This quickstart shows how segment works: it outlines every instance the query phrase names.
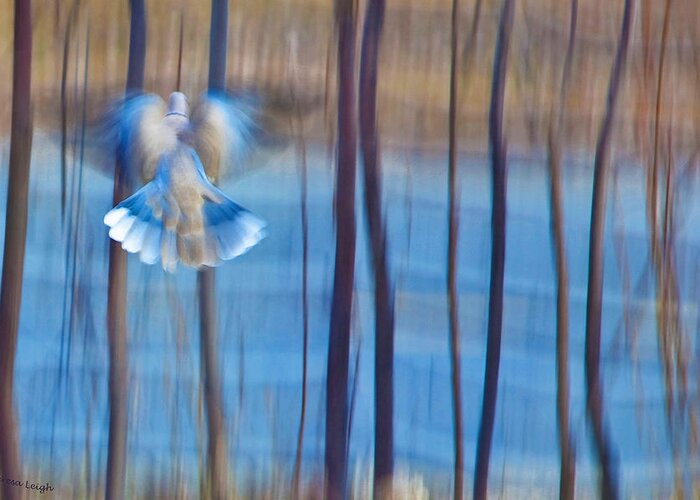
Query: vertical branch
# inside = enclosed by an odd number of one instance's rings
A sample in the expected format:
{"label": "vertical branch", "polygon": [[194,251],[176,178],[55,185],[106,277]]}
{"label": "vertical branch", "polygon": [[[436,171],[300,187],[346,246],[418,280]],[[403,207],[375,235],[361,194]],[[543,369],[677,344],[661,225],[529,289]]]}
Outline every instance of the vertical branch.
{"label": "vertical branch", "polygon": [[617,476],[617,461],[605,428],[603,414],[603,394],[600,376],[601,321],[602,311],[604,240],[604,231],[607,177],[607,168],[609,160],[610,138],[614,113],[629,43],[634,0],[625,0],[625,4],[619,41],[611,74],[607,99],[607,106],[596,144],[592,201],[590,238],[588,288],[586,319],[585,369],[587,397],[587,412],[593,431],[595,450],[601,471],[600,492],[602,498],[615,499],[619,497],[619,490]]}
{"label": "vertical branch", "polygon": [[658,240],[658,230],[657,226],[658,208],[658,166],[659,162],[660,126],[660,121],[662,105],[662,97],[664,69],[668,34],[670,19],[671,0],[666,0],[665,4],[662,30],[658,72],[656,86],[656,95],[654,124],[653,157],[651,175],[649,216],[651,221],[652,255],[655,262],[660,260],[661,249]]}
{"label": "vertical branch", "polygon": [[67,145],[68,141],[67,132],[68,121],[67,117],[68,113],[67,92],[68,62],[70,50],[70,39],[71,33],[78,11],[79,1],[76,0],[71,7],[65,31],[63,51],[60,96],[61,122],[61,209],[62,223],[65,222],[66,192],[67,184]]}
{"label": "vertical branch", "polygon": [[[67,219],[66,233],[65,260],[64,267],[66,284],[63,291],[63,309],[58,372],[58,384],[60,388],[68,371],[68,363],[71,335],[69,317],[69,290],[73,287],[68,285],[71,259],[71,235],[73,231],[73,216],[66,217],[68,179],[67,175],[68,165],[68,104],[67,89],[71,33],[76,22],[80,7],[79,1],[76,1],[71,8],[66,27],[63,50],[61,85],[60,95],[61,107],[61,224],[65,227]],[[75,161],[75,147],[77,143],[73,142],[73,158]],[[73,193],[74,182],[71,186],[71,198]],[[78,66],[76,54],[76,80]],[[75,84],[77,93],[77,80]],[[64,362],[64,352],[66,357]]]}
{"label": "vertical branch", "polygon": [[[16,0],[14,18],[13,76],[10,154],[4,249],[0,298],[0,472],[3,477],[17,480],[21,479],[21,468],[18,431],[14,410],[14,365],[16,352],[22,289],[28,207],[28,190],[32,140],[31,96],[31,66],[32,56],[31,1]],[[20,496],[19,490],[8,482],[3,482],[2,490],[4,498],[11,500]]]}
{"label": "vertical branch", "polygon": [[[668,213],[668,189],[666,195],[663,221],[659,221],[659,164],[661,127],[660,123],[662,112],[665,63],[672,0],[666,0],[665,4],[656,88],[656,96],[654,122],[653,157],[648,183],[648,210],[647,217],[650,230],[652,261],[655,270],[657,305],[656,318],[660,349],[662,353],[661,357],[664,369],[667,422],[671,431],[673,414],[675,405],[673,363],[672,354],[673,332],[672,317],[669,310],[670,303],[666,292],[674,287],[672,273],[667,272],[667,254],[665,244],[665,233],[659,238],[659,224],[665,231],[666,223],[665,217]],[[670,163],[667,167],[667,175],[670,170]],[[676,440],[672,437],[672,442]]]}
{"label": "vertical branch", "polygon": [[307,397],[308,362],[308,335],[309,331],[308,318],[308,247],[307,176],[306,150],[302,132],[300,127],[300,135],[298,148],[300,157],[301,175],[301,214],[302,236],[302,301],[303,331],[302,390],[300,416],[293,479],[293,493],[300,499],[299,492],[305,422],[306,417]]}
{"label": "vertical branch", "polygon": [[475,0],[472,21],[469,35],[464,46],[462,56],[462,62],[465,69],[471,61],[471,58],[474,53],[479,26],[481,18],[482,6],[482,0]]}
{"label": "vertical branch", "polygon": [[208,78],[210,89],[225,89],[226,79],[227,32],[228,22],[228,0],[212,0],[212,6],[210,30],[210,49],[209,72]]}
{"label": "vertical branch", "polygon": [[[207,472],[211,495],[214,500],[226,498],[227,478],[227,466],[226,462],[227,450],[222,399],[222,388],[218,363],[218,320],[215,292],[215,272],[213,268],[206,268],[197,273],[199,299],[201,372],[203,381],[207,424]],[[225,89],[228,15],[228,0],[212,0],[210,42],[209,81],[209,89]]]}
{"label": "vertical branch", "polygon": [[348,368],[353,294],[356,236],[355,203],[356,150],[355,83],[354,67],[355,63],[355,6],[353,0],[335,0],[335,11],[338,34],[337,40],[338,58],[338,161],[335,198],[336,232],[335,266],[327,364],[327,391],[325,445],[326,499],[339,500],[345,497],[347,482],[348,417]]}
{"label": "vertical branch", "polygon": [[[67,237],[67,245],[66,258],[70,260],[70,264],[66,266],[66,288],[71,290],[70,308],[68,314],[68,343],[66,351],[65,372],[65,378],[68,379],[68,374],[72,349],[72,334],[75,329],[74,325],[77,319],[80,290],[78,272],[78,245],[81,231],[80,216],[82,205],[82,195],[85,142],[85,131],[87,115],[88,84],[90,43],[89,12],[88,10],[85,44],[83,76],[82,86],[83,90],[82,101],[78,171],[72,182],[71,197],[70,222]],[[67,302],[64,295],[64,304]]]}
{"label": "vertical branch", "polygon": [[290,58],[292,74],[290,75],[291,95],[296,121],[296,125],[298,132],[297,143],[300,171],[300,192],[302,243],[302,314],[303,320],[302,361],[302,386],[300,415],[292,482],[292,493],[295,499],[300,499],[300,484],[305,424],[307,407],[308,351],[309,318],[308,309],[308,220],[307,201],[308,197],[307,166],[306,150],[301,109],[295,92],[297,63],[297,39],[293,37]]}
{"label": "vertical branch", "polygon": [[451,379],[454,431],[454,451],[453,498],[457,500],[463,498],[463,476],[464,466],[462,401],[461,390],[460,339],[457,281],[457,254],[458,232],[459,197],[456,186],[457,182],[456,162],[457,158],[457,125],[456,121],[458,97],[457,64],[459,17],[459,0],[453,0],[451,16],[451,52],[449,112],[448,117],[449,139],[448,166],[448,234],[447,278],[447,288],[449,312]]}
{"label": "vertical branch", "polygon": [[[126,471],[126,450],[128,415],[128,395],[127,391],[128,373],[126,314],[127,292],[127,254],[116,241],[109,240],[109,251],[108,309],[107,314],[109,362],[109,434],[106,487],[105,495],[107,500],[116,500],[124,498],[124,483]],[[146,25],[144,0],[130,0],[131,17],[129,55],[126,88],[127,95],[143,87],[146,41]],[[113,199],[113,207],[128,195],[127,177],[122,159],[118,157],[115,172]]]}
{"label": "vertical branch", "polygon": [[506,143],[503,132],[503,113],[507,62],[514,15],[514,0],[504,0],[499,28],[494,64],[492,90],[489,120],[489,133],[492,169],[492,238],[488,328],[488,332],[482,412],[478,438],[474,484],[474,498],[480,500],[487,497],[488,472],[497,397],[501,342],[504,283],[504,274],[506,235]]}
{"label": "vertical branch", "polygon": [[559,497],[563,500],[574,499],[575,483],[575,449],[569,423],[569,333],[568,329],[569,317],[568,305],[569,293],[568,265],[566,259],[561,164],[562,157],[561,144],[563,114],[568,93],[575,41],[578,10],[578,0],[571,0],[569,37],[560,87],[558,109],[552,108],[548,138],[548,158],[550,178],[551,226],[555,264],[557,301],[556,305],[557,331],[556,350],[557,394],[557,418],[560,453],[560,482]]}
{"label": "vertical branch", "polygon": [[145,8],[143,0],[129,0],[131,12],[131,18],[129,55],[126,88],[127,92],[142,90],[144,80],[145,66],[146,36],[146,17]]}
{"label": "vertical branch", "polygon": [[203,380],[204,399],[207,423],[207,479],[213,499],[225,499],[226,483],[226,452],[227,448],[225,435],[223,410],[221,398],[221,384],[218,366],[217,329],[217,319],[215,297],[215,274],[214,269],[208,268],[197,273],[199,295],[201,376]]}
{"label": "vertical branch", "polygon": [[182,68],[183,52],[184,30],[184,13],[182,9],[180,12],[179,36],[178,47],[177,72],[176,79],[176,90],[181,90],[182,86],[181,87]]}
{"label": "vertical branch", "polygon": [[365,204],[375,285],[375,436],[373,492],[376,499],[389,498],[392,490],[391,480],[393,472],[393,416],[394,298],[389,274],[386,241],[386,231],[382,219],[382,191],[380,150],[377,127],[377,81],[379,49],[385,6],[385,0],[370,0],[367,4],[361,54],[359,85],[360,141],[363,161]]}

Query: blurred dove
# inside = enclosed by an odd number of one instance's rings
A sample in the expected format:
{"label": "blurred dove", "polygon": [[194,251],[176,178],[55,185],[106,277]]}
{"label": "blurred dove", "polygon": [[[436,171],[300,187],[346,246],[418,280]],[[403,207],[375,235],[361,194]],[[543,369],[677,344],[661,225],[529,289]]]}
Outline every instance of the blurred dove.
{"label": "blurred dove", "polygon": [[210,92],[203,97],[190,116],[188,100],[182,92],[175,92],[170,95],[167,107],[161,98],[154,94],[141,94],[125,99],[111,115],[111,124],[117,143],[117,154],[128,180],[140,176],[145,185],[106,214],[103,222],[110,227],[109,236],[129,252],[138,253],[141,261],[152,265],[161,259],[164,270],[171,272],[175,271],[178,260],[190,267],[214,266],[243,254],[264,237],[264,222],[230,199],[212,183],[219,177],[221,166],[229,162],[237,163],[252,143],[255,129],[252,104],[249,100],[221,92]]}

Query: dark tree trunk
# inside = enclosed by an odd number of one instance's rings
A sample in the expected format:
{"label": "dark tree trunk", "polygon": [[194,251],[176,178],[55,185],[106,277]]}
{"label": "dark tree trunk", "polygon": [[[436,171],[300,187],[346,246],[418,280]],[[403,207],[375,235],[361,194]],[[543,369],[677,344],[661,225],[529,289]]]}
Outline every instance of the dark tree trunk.
{"label": "dark tree trunk", "polygon": [[302,246],[302,374],[300,416],[297,437],[296,450],[292,478],[292,490],[293,500],[301,499],[301,480],[304,439],[307,409],[308,389],[308,349],[309,327],[308,284],[308,175],[303,116],[297,96],[296,89],[298,82],[297,70],[298,66],[298,39],[292,38],[290,46],[289,76],[290,94],[294,115],[290,122],[292,131],[296,133],[298,164],[300,175],[300,210]]}
{"label": "dark tree trunk", "polygon": [[569,347],[568,324],[569,319],[568,306],[568,266],[566,260],[564,232],[564,221],[561,170],[561,155],[560,139],[552,129],[548,137],[548,149],[550,177],[551,224],[556,265],[557,309],[556,315],[557,321],[556,358],[557,382],[557,420],[560,451],[560,481],[559,498],[564,500],[574,499],[575,475],[575,452],[574,443],[569,424],[569,373],[568,365]]}
{"label": "dark tree trunk", "polygon": [[453,484],[453,499],[458,500],[462,498],[464,489],[463,485],[464,467],[462,401],[461,388],[460,335],[459,318],[459,299],[457,287],[457,260],[459,197],[457,190],[457,125],[456,121],[458,96],[457,65],[457,60],[459,20],[459,0],[453,0],[451,16],[451,57],[450,80],[450,95],[448,121],[449,135],[448,170],[448,227],[447,288],[449,312],[451,379],[454,431],[454,461]]}
{"label": "dark tree trunk", "polygon": [[217,319],[215,297],[215,270],[210,268],[198,272],[198,281],[200,324],[200,352],[201,374],[204,390],[204,398],[207,421],[207,481],[212,498],[216,500],[226,498],[227,472],[227,451],[222,400],[222,392],[218,360]]}
{"label": "dark tree trunk", "polygon": [[[31,89],[32,35],[31,2],[27,0],[16,0],[14,23],[13,82],[9,172],[4,249],[0,298],[0,473],[4,478],[21,480],[21,467],[19,447],[19,435],[14,410],[14,370],[22,289],[28,207],[28,190],[32,140]],[[2,491],[5,499],[19,498],[21,490],[8,483],[3,483]]]}
{"label": "dark tree trunk", "polygon": [[[109,249],[108,314],[109,382],[109,436],[107,466],[106,489],[105,495],[108,500],[118,500],[124,498],[124,484],[126,472],[126,453],[128,414],[128,371],[126,309],[127,297],[127,254],[116,241],[110,240]],[[142,88],[144,76],[146,40],[146,27],[144,0],[130,0],[131,18],[129,56],[126,89],[127,95]],[[113,199],[113,206],[128,196],[127,176],[123,169],[123,161],[118,157],[115,172]]]}
{"label": "dark tree trunk", "polygon": [[570,500],[574,498],[575,486],[575,452],[574,441],[570,430],[569,403],[569,370],[568,363],[569,353],[568,266],[566,258],[561,163],[562,159],[561,144],[563,111],[566,104],[575,40],[578,10],[578,0],[571,0],[571,7],[569,37],[562,76],[558,109],[552,109],[548,138],[548,159],[550,175],[551,225],[553,250],[555,257],[557,301],[557,338],[556,347],[557,385],[557,411],[560,452],[560,484],[559,497],[563,500]]}
{"label": "dark tree trunk", "polygon": [[328,500],[339,500],[345,498],[347,482],[348,418],[348,371],[353,292],[356,237],[355,202],[356,148],[356,106],[354,67],[355,63],[356,21],[353,0],[336,0],[335,6],[338,41],[338,161],[335,198],[336,232],[335,269],[332,301],[327,364],[327,388],[325,446],[325,471],[326,475],[325,496]]}
{"label": "dark tree trunk", "polygon": [[499,28],[494,64],[493,81],[489,120],[489,133],[492,167],[492,237],[488,332],[482,412],[478,437],[473,495],[476,500],[485,499],[487,494],[489,461],[493,434],[498,387],[502,326],[506,232],[506,143],[503,132],[503,108],[508,55],[514,15],[514,0],[504,0]]}
{"label": "dark tree trunk", "polygon": [[607,106],[597,140],[594,169],[590,237],[588,287],[586,321],[585,367],[587,398],[587,412],[592,427],[596,454],[601,469],[600,494],[602,498],[614,500],[619,497],[619,490],[617,474],[617,458],[609,439],[604,422],[603,393],[600,375],[601,320],[602,312],[604,237],[604,231],[607,179],[607,168],[609,160],[610,138],[615,108],[629,43],[634,0],[625,0],[625,4],[619,42],[611,74],[607,99]]}
{"label": "dark tree trunk", "polygon": [[[215,270],[211,267],[198,272],[198,283],[200,322],[200,344],[201,370],[203,382],[205,406],[207,418],[208,480],[211,495],[214,500],[226,498],[227,482],[227,442],[225,432],[221,382],[218,359],[218,329],[215,287]],[[228,0],[212,0],[210,43],[209,89],[224,89],[226,84],[227,25],[228,21]]]}
{"label": "dark tree trunk", "polygon": [[[306,150],[303,132],[303,122],[297,96],[293,94],[292,98],[295,111],[299,137],[297,145],[300,163],[300,185],[301,191],[300,195],[302,240],[302,308],[303,324],[302,357],[302,382],[301,405],[292,483],[292,491],[295,500],[301,499],[300,490],[300,485],[303,451],[304,434],[307,408],[308,376],[308,348],[309,326],[308,289],[308,215],[307,204],[308,192]],[[297,80],[292,80],[293,86]]]}
{"label": "dark tree trunk", "polygon": [[385,7],[385,0],[370,0],[367,5],[361,53],[359,89],[360,136],[364,170],[364,194],[375,286],[375,437],[373,490],[375,499],[390,498],[392,485],[393,463],[393,403],[394,297],[390,278],[386,244],[386,231],[382,218],[382,191],[380,149],[377,128],[377,82],[379,47]]}
{"label": "dark tree trunk", "polygon": [[228,0],[212,0],[212,6],[210,30],[210,39],[209,86],[210,89],[224,89],[226,85],[226,68],[227,46],[228,8]]}
{"label": "dark tree trunk", "polygon": [[131,17],[130,38],[128,67],[126,87],[127,93],[141,90],[144,82],[146,43],[146,14],[143,0],[129,0],[131,12]]}

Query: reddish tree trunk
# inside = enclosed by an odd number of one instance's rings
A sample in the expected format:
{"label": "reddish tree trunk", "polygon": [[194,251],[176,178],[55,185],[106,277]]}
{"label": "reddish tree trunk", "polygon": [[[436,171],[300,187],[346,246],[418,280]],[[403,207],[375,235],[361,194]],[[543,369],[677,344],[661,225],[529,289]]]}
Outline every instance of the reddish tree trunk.
{"label": "reddish tree trunk", "polygon": [[569,38],[562,76],[558,107],[552,111],[548,136],[548,159],[550,175],[551,225],[553,250],[555,258],[557,301],[556,307],[557,327],[556,355],[557,377],[557,414],[560,451],[560,483],[559,496],[561,500],[570,500],[574,498],[575,488],[575,450],[573,437],[570,430],[569,403],[569,372],[568,361],[569,353],[568,266],[566,258],[561,162],[562,158],[561,145],[561,130],[563,111],[566,104],[575,40],[578,10],[578,0],[571,0],[571,8]]}
{"label": "reddish tree trunk", "polygon": [[356,155],[355,58],[355,19],[354,4],[353,0],[336,0],[335,8],[338,33],[338,162],[335,199],[336,231],[335,269],[331,312],[327,366],[325,461],[326,482],[325,487],[326,499],[339,500],[345,498],[347,482],[348,426],[348,380],[349,346],[351,326],[356,237],[355,200]]}
{"label": "reddish tree trunk", "polygon": [[[224,415],[222,399],[222,387],[218,359],[218,320],[215,289],[215,270],[211,267],[198,272],[198,282],[200,325],[200,343],[201,373],[204,389],[204,397],[207,421],[207,473],[211,496],[215,500],[226,498],[227,482],[227,443],[224,425]],[[209,89],[224,89],[226,84],[227,25],[228,21],[228,0],[212,0],[210,35]]]}
{"label": "reddish tree trunk", "polygon": [[602,498],[614,500],[620,496],[617,475],[617,459],[605,427],[602,383],[600,377],[600,360],[604,243],[604,229],[607,186],[607,168],[609,160],[610,140],[613,118],[629,42],[633,8],[633,0],[625,0],[625,4],[620,37],[609,84],[606,110],[597,140],[594,169],[589,256],[588,288],[586,322],[585,369],[587,397],[587,412],[592,427],[596,454],[601,469],[600,494]]}
{"label": "reddish tree trunk", "polygon": [[[31,96],[31,62],[32,58],[31,1],[16,0],[14,21],[13,84],[9,173],[4,249],[0,298],[0,472],[5,479],[21,480],[21,468],[19,446],[19,436],[14,410],[14,365],[16,352],[22,289],[28,207],[28,190],[32,140]],[[21,490],[8,483],[3,483],[2,489],[4,498],[9,499],[19,498]]]}
{"label": "reddish tree trunk", "polygon": [[[128,364],[126,315],[127,295],[127,254],[116,241],[110,240],[109,247],[108,315],[109,381],[109,434],[106,487],[105,497],[109,500],[118,500],[124,498],[124,484],[126,472],[126,452],[128,417]],[[142,88],[143,84],[145,63],[146,31],[145,6],[143,0],[130,0],[131,18],[129,56],[126,89],[127,95]],[[127,176],[123,169],[123,161],[118,157],[115,173],[113,197],[113,206],[128,196]]]}
{"label": "reddish tree trunk", "polygon": [[459,0],[453,0],[451,16],[451,58],[450,81],[450,95],[448,121],[449,134],[448,171],[448,229],[447,288],[449,313],[451,376],[454,434],[453,499],[458,500],[463,497],[464,455],[463,446],[463,427],[461,381],[459,308],[459,297],[457,287],[457,260],[459,197],[457,190],[457,121],[456,123],[458,95],[457,65],[459,5]]}
{"label": "reddish tree trunk", "polygon": [[482,413],[478,438],[474,484],[474,498],[478,500],[485,499],[487,494],[489,464],[496,408],[500,359],[504,285],[504,274],[506,234],[506,142],[503,133],[503,108],[507,63],[514,12],[514,0],[504,0],[499,29],[494,65],[493,83],[489,121],[489,132],[491,152],[493,192],[492,197],[492,240],[488,330]]}
{"label": "reddish tree trunk", "polygon": [[390,278],[386,244],[386,231],[382,218],[382,192],[380,150],[377,129],[377,82],[379,47],[385,7],[385,0],[369,0],[367,7],[361,53],[359,88],[360,136],[364,170],[364,188],[366,212],[375,285],[374,295],[375,301],[375,437],[373,490],[375,499],[389,498],[391,493],[391,480],[393,472],[393,408],[394,298]]}

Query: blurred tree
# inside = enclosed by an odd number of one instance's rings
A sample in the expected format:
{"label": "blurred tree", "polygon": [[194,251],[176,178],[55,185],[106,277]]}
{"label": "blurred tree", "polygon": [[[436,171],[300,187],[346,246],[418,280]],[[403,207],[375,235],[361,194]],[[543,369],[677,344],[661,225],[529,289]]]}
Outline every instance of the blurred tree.
{"label": "blurred tree", "polygon": [[475,0],[471,26],[468,38],[466,38],[462,53],[462,61],[463,67],[462,69],[466,71],[472,62],[472,57],[475,51],[482,10],[482,0]]}
{"label": "blurred tree", "polygon": [[[457,123],[458,84],[457,75],[458,57],[459,1],[453,0],[451,15],[451,50],[450,73],[450,89],[448,119],[449,138],[448,153],[448,225],[447,286],[449,315],[451,376],[454,435],[453,499],[457,500],[463,497],[464,454],[463,447],[463,427],[461,381],[459,307],[459,297],[457,287],[457,260],[459,197],[457,190]],[[480,8],[479,2],[476,9]]]}
{"label": "blurred tree", "polygon": [[66,201],[67,182],[68,144],[68,104],[67,93],[68,65],[71,35],[77,18],[80,2],[77,0],[72,3],[65,30],[63,50],[60,96],[61,112],[61,209],[62,223],[65,223]]}
{"label": "blurred tree", "polygon": [[[682,302],[679,296],[679,287],[673,262],[672,225],[671,208],[674,204],[672,200],[674,190],[670,187],[673,167],[670,161],[665,164],[664,197],[660,196],[659,178],[664,161],[660,158],[661,154],[661,138],[664,80],[672,1],[666,0],[664,10],[655,93],[655,108],[653,120],[653,149],[651,165],[647,177],[647,218],[650,229],[649,233],[653,267],[655,272],[657,305],[656,318],[666,391],[666,416],[670,430],[675,431],[674,412],[682,411],[683,401],[687,398],[685,383],[686,378],[682,348],[678,349],[683,343],[683,336],[679,306]],[[671,438],[674,455],[678,446],[676,436]],[[673,151],[670,142],[666,146],[668,151]],[[662,198],[664,207],[659,207]]]}
{"label": "blurred tree", "polygon": [[293,131],[296,127],[297,140],[296,145],[300,175],[300,208],[302,240],[302,345],[302,378],[300,415],[292,480],[292,493],[295,500],[301,498],[300,484],[303,453],[303,448],[308,396],[308,352],[309,330],[308,281],[308,175],[306,149],[302,111],[295,89],[298,84],[298,39],[295,35],[290,41],[290,50],[289,67],[290,95],[295,119],[290,119]]}
{"label": "blurred tree", "polygon": [[[22,480],[19,444],[19,436],[14,410],[14,366],[16,351],[23,278],[28,206],[28,190],[32,140],[31,94],[32,31],[31,1],[27,0],[15,0],[11,133],[8,186],[2,278],[0,296],[0,474],[7,479]],[[4,481],[2,488],[4,498],[8,500],[21,497],[22,490]]]}
{"label": "blurred tree", "polygon": [[569,369],[568,365],[569,349],[569,312],[568,308],[569,294],[568,264],[566,258],[561,166],[562,158],[561,143],[563,118],[569,87],[576,33],[578,10],[578,0],[571,0],[569,36],[560,85],[559,99],[553,101],[548,132],[548,158],[550,182],[551,224],[553,252],[555,257],[557,334],[556,349],[557,393],[557,411],[560,452],[560,484],[559,497],[563,500],[574,499],[575,481],[575,447],[569,424]]}
{"label": "blurred tree", "polygon": [[300,483],[303,447],[307,403],[308,383],[308,361],[309,319],[308,296],[308,213],[307,204],[308,194],[306,149],[303,134],[301,112],[295,97],[294,99],[299,137],[297,143],[301,176],[300,182],[301,186],[301,204],[302,250],[302,312],[303,320],[302,363],[302,388],[300,418],[297,439],[297,446],[293,474],[292,488],[295,498],[300,498]]}
{"label": "blurred tree", "polygon": [[[109,436],[106,487],[106,500],[116,500],[124,498],[124,485],[126,470],[126,444],[128,427],[128,371],[126,309],[127,295],[127,255],[118,242],[110,240],[109,247],[108,316],[109,372]],[[126,95],[138,91],[143,87],[145,63],[146,41],[146,17],[144,0],[130,0],[131,19],[129,53],[126,87]],[[117,157],[114,182],[113,205],[117,204],[129,195],[127,177],[122,159]]]}
{"label": "blurred tree", "polygon": [[614,500],[620,496],[617,475],[617,460],[605,428],[603,413],[603,399],[602,382],[600,376],[600,360],[604,246],[604,234],[607,180],[607,171],[609,160],[611,130],[629,44],[634,0],[625,0],[620,36],[610,78],[605,112],[596,143],[591,218],[586,326],[585,365],[587,400],[587,412],[592,427],[596,454],[601,469],[600,490],[601,498]]}
{"label": "blurred tree", "polygon": [[385,6],[385,0],[369,0],[367,4],[361,52],[359,87],[360,142],[364,169],[364,195],[375,287],[374,293],[375,307],[375,436],[373,492],[376,499],[390,498],[392,489],[393,457],[393,408],[394,404],[393,381],[394,345],[394,295],[390,277],[386,243],[386,231],[382,217],[382,192],[380,147],[377,129],[377,81],[379,49]]}
{"label": "blurred tree", "polygon": [[507,65],[514,12],[514,0],[504,0],[501,15],[494,64],[489,123],[489,139],[491,152],[492,174],[492,244],[487,346],[482,411],[478,437],[473,495],[475,499],[479,500],[487,498],[488,473],[497,399],[502,327],[506,233],[506,175],[507,159],[506,142],[503,132],[503,111]]}
{"label": "blurred tree", "polygon": [[[222,388],[218,363],[218,331],[215,289],[215,269],[206,268],[197,272],[199,300],[201,369],[207,420],[207,480],[213,500],[226,499],[227,477],[227,443],[225,434],[222,398]],[[225,89],[227,42],[228,0],[212,0],[210,35],[209,89]]]}
{"label": "blurred tree", "polygon": [[338,97],[337,119],[338,123],[338,142],[335,202],[336,232],[335,266],[327,364],[327,373],[325,451],[325,497],[329,500],[345,499],[347,483],[348,423],[348,372],[354,277],[356,238],[355,197],[356,163],[356,113],[355,76],[356,8],[354,0],[335,0],[335,14],[337,31]]}

